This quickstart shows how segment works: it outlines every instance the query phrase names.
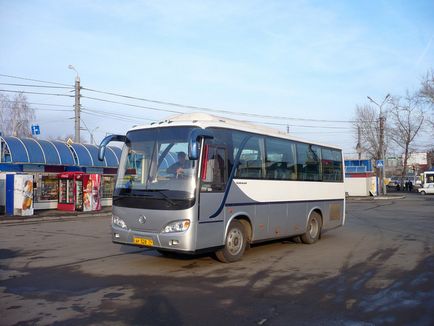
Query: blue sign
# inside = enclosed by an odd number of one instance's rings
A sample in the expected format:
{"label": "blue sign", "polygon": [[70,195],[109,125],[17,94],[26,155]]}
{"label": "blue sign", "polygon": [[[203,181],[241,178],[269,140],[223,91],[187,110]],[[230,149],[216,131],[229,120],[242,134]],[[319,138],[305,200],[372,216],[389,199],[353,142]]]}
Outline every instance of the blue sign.
{"label": "blue sign", "polygon": [[39,125],[33,125],[31,126],[32,134],[33,135],[39,135],[40,133],[40,129]]}
{"label": "blue sign", "polygon": [[381,168],[384,167],[384,160],[377,160],[376,163],[377,168]]}

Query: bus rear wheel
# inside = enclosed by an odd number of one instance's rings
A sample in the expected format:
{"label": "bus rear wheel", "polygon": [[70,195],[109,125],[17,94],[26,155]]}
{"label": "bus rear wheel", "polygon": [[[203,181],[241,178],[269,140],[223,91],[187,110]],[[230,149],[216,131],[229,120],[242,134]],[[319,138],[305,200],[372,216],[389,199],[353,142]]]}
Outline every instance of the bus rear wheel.
{"label": "bus rear wheel", "polygon": [[244,226],[241,222],[237,220],[233,220],[230,224],[226,237],[225,242],[224,248],[216,252],[215,254],[218,260],[225,263],[229,263],[234,262],[240,260],[244,253],[246,249],[247,243],[247,238],[246,231]]}
{"label": "bus rear wheel", "polygon": [[322,221],[321,215],[317,212],[313,211],[315,212],[312,212],[309,218],[306,233],[304,233],[301,237],[302,242],[306,244],[312,244],[316,242],[319,238],[321,233]]}

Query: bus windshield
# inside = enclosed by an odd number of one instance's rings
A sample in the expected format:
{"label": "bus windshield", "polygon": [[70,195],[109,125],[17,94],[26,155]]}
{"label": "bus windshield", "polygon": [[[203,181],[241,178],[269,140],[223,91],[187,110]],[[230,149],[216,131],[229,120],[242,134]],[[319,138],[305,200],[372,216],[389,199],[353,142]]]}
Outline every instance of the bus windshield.
{"label": "bus windshield", "polygon": [[196,187],[197,171],[197,162],[188,159],[188,137],[192,127],[170,127],[130,131],[127,135],[127,141],[122,153],[114,193],[114,205],[140,208],[157,209],[184,209],[190,207],[194,204],[194,196]]}

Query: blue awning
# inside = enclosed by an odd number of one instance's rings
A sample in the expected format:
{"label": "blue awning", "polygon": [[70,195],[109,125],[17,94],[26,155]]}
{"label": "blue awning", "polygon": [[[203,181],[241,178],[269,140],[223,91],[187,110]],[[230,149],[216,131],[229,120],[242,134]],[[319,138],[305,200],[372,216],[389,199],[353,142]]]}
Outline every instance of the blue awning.
{"label": "blue awning", "polygon": [[61,164],[61,160],[60,155],[54,144],[52,142],[44,140],[38,140],[38,142],[42,149],[45,155],[46,164],[49,165],[59,165]]}
{"label": "blue awning", "polygon": [[119,164],[119,160],[121,153],[121,149],[116,147],[107,147],[106,154],[104,161],[98,161],[98,146],[87,144],[74,144],[69,145],[65,142],[57,141],[40,140],[31,138],[19,138],[11,136],[0,137],[2,149],[0,163],[23,164],[54,165],[68,166],[110,168],[117,168]]}
{"label": "blue awning", "polygon": [[89,167],[94,166],[94,163],[90,153],[87,149],[83,144],[74,143],[69,147],[73,150],[76,159],[77,165],[81,166],[85,166]]}
{"label": "blue awning", "polygon": [[119,148],[115,147],[107,147],[105,153],[105,158],[107,166],[108,167],[117,167],[119,164],[119,159],[121,152],[121,151]]}
{"label": "blue awning", "polygon": [[[19,138],[10,136],[8,137],[0,137],[6,146],[3,150],[2,157],[2,161],[8,162],[21,163],[30,163],[28,152],[23,142]],[[4,160],[3,158],[4,155]]]}
{"label": "blue awning", "polygon": [[46,164],[46,161],[44,153],[41,146],[34,139],[28,138],[22,138],[21,140],[25,147],[26,147],[29,160],[29,163],[44,164]]}
{"label": "blue awning", "polygon": [[73,155],[67,144],[63,142],[59,141],[52,141],[51,143],[54,145],[59,155],[60,159],[60,165],[76,165]]}
{"label": "blue awning", "polygon": [[92,166],[101,167],[107,167],[107,165],[106,160],[102,161],[101,162],[98,158],[98,147],[94,145],[88,144],[83,144],[86,148],[90,154],[94,165]]}

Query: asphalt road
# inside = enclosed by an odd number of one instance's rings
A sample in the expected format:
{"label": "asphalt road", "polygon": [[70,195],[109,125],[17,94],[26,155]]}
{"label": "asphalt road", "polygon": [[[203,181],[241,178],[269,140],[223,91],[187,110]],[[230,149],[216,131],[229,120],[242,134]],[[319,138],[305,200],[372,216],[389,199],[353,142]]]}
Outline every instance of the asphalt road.
{"label": "asphalt road", "polygon": [[411,195],[405,199],[365,201],[349,201],[347,205],[347,222],[345,227],[326,233],[316,245],[304,245],[285,240],[253,246],[241,261],[231,264],[222,264],[209,256],[165,258],[153,250],[111,244],[109,217],[78,218],[66,221],[26,222],[0,225],[0,325],[65,325],[89,324],[98,325],[363,325],[434,325],[434,197]]}

